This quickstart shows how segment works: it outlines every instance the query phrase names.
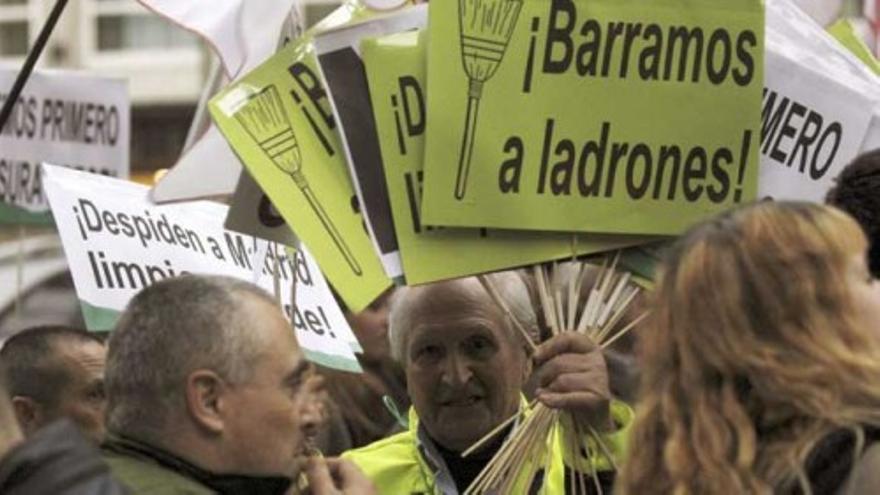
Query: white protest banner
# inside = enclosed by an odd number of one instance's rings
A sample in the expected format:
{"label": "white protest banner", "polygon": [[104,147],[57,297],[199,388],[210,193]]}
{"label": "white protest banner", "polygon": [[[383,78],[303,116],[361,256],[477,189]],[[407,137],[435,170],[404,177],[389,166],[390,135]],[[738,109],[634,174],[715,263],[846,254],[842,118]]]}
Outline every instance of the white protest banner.
{"label": "white protest banner", "polygon": [[880,148],[880,110],[875,109],[875,113],[868,130],[868,132],[864,142],[862,145],[860,152],[864,153],[875,149]]}
{"label": "white protest banner", "polygon": [[849,88],[833,73],[820,73],[789,58],[770,42],[768,37],[766,57],[765,86],[762,105],[761,164],[758,197],[771,197],[778,200],[801,200],[821,202],[842,168],[858,155],[873,114],[873,103],[870,98]]}
{"label": "white protest banner", "polygon": [[[360,348],[315,262],[307,251],[301,251],[298,256],[290,257],[279,246],[223,229],[222,224],[227,212],[227,206],[208,202],[196,202],[156,206],[147,199],[148,188],[130,182],[92,175],[51,165],[43,165],[44,183],[88,326],[92,330],[109,329],[128,302],[140,289],[165,278],[187,273],[226,275],[249,281],[279,295],[286,315],[291,321],[305,356],[318,363],[343,370],[360,371],[352,349]],[[296,280],[296,305],[291,302],[291,284]],[[256,267],[252,262],[258,252],[267,253]],[[276,272],[281,289],[276,292]]]}
{"label": "white protest banner", "polygon": [[323,33],[315,37],[315,47],[322,79],[325,81],[334,117],[339,128],[341,141],[349,171],[374,246],[380,256],[386,275],[390,278],[395,278],[403,275],[397,238],[396,238],[377,131],[374,122],[369,89],[360,52],[361,39],[369,37],[424,28],[427,21],[427,4],[401,10],[393,15],[378,17],[349,26]]}
{"label": "white protest banner", "polygon": [[[49,223],[51,219],[40,179],[39,163],[46,161],[108,176],[129,177],[130,122],[130,105],[127,86],[124,80],[90,76],[70,71],[34,71],[15,105],[9,120],[0,133],[0,223]],[[4,102],[17,74],[16,70],[0,69],[0,105]]]}
{"label": "white protest banner", "polygon": [[[813,87],[813,102],[817,94],[823,95],[818,101],[826,101],[816,109],[821,115],[824,111],[831,118],[823,124],[827,127],[837,120],[847,133],[860,134],[859,123],[867,112],[870,116],[867,131],[861,134],[862,140],[855,150],[846,149],[856,137],[852,136],[835,151],[836,160],[822,176],[825,192],[843,167],[857,154],[880,146],[880,77],[799,9],[789,0],[777,0],[767,4],[767,21],[766,38],[768,50],[767,81],[774,80],[771,55],[775,53],[800,66],[802,71],[807,70],[801,80],[800,76],[790,83],[801,93]],[[793,115],[792,118],[799,130],[813,132],[806,120],[811,110],[804,110],[804,116]],[[825,197],[820,185],[814,185],[811,196],[803,199],[820,200]],[[768,93],[765,94],[762,116],[766,129],[768,121]],[[793,139],[787,136],[783,140],[789,140],[788,147],[797,144],[797,136]],[[767,188],[762,185],[760,195],[767,195]],[[855,130],[847,130],[848,124],[856,124]],[[766,138],[762,144],[762,152],[768,144]],[[810,106],[802,99],[798,104]],[[853,110],[861,104],[857,113]],[[794,150],[785,147],[793,154]],[[790,185],[781,188],[791,189]],[[840,120],[842,115],[849,116]],[[767,157],[762,155],[762,162]],[[776,104],[783,100],[777,99]]]}

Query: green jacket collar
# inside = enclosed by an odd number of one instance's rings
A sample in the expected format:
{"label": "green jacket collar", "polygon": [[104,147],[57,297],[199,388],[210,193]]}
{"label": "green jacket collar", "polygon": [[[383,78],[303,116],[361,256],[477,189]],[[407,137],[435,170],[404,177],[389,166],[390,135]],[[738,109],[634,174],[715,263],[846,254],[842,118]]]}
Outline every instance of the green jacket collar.
{"label": "green jacket collar", "polygon": [[222,495],[228,494],[232,495],[245,493],[255,495],[284,495],[292,483],[290,479],[283,477],[265,477],[231,474],[218,474],[212,473],[166,451],[135,439],[117,434],[109,434],[107,439],[102,446],[102,450],[118,455],[156,464],[167,470],[190,479]]}

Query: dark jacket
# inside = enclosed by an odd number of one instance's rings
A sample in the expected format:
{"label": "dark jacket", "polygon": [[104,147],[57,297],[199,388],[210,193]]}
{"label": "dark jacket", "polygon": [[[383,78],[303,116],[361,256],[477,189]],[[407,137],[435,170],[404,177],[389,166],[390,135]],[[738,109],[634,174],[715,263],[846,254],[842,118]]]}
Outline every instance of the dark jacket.
{"label": "dark jacket", "polygon": [[68,420],[60,420],[49,425],[37,432],[7,454],[0,462],[0,493],[7,495],[31,495],[42,494],[65,495],[120,495],[129,493],[124,487],[112,478],[109,468],[102,460],[96,447]]}
{"label": "dark jacket", "polygon": [[168,452],[135,439],[114,434],[110,434],[102,447],[103,457],[110,466],[114,475],[136,495],[283,495],[292,483],[289,479],[282,477],[264,477],[211,473]]}

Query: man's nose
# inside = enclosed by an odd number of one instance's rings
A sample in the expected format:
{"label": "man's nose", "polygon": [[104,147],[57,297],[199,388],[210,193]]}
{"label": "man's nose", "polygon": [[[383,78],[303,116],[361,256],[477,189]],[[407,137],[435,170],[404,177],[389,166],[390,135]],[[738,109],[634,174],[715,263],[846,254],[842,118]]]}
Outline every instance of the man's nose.
{"label": "man's nose", "polygon": [[452,353],[444,360],[443,378],[449,385],[460,386],[466,384],[470,380],[473,375],[470,364],[468,359],[456,353]]}
{"label": "man's nose", "polygon": [[305,388],[307,389],[299,410],[301,424],[304,432],[308,435],[316,433],[326,420],[327,413],[326,408],[327,395],[324,386],[324,378],[318,375],[309,378]]}
{"label": "man's nose", "polygon": [[323,424],[325,420],[325,409],[323,401],[316,398],[303,405],[300,411],[300,422],[302,430],[305,436],[312,436],[316,435],[319,429]]}

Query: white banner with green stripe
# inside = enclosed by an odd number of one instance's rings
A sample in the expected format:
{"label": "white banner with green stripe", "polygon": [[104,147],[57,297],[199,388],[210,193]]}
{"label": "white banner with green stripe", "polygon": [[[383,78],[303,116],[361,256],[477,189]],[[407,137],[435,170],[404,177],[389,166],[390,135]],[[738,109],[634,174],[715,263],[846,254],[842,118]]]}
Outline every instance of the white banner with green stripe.
{"label": "white banner with green stripe", "polygon": [[[162,279],[186,273],[225,275],[250,281],[275,294],[294,328],[301,347],[308,358],[322,365],[350,371],[361,371],[354,353],[360,348],[313,257],[305,250],[296,252],[279,245],[223,229],[223,222],[227,215],[228,206],[204,201],[155,206],[148,200],[148,187],[126,181],[76,171],[62,167],[43,164],[43,182],[64,248],[87,325],[90,330],[110,330],[130,299],[142,288]],[[296,305],[292,301],[294,280]]]}
{"label": "white banner with green stripe", "polygon": [[[39,164],[45,161],[104,175],[127,178],[129,174],[129,156],[131,127],[129,94],[126,80],[102,77],[75,71],[38,70],[31,75],[21,95],[17,98],[8,121],[0,131],[0,223],[48,225],[52,222],[40,178]],[[0,103],[4,102],[17,74],[16,70],[0,68]]]}

